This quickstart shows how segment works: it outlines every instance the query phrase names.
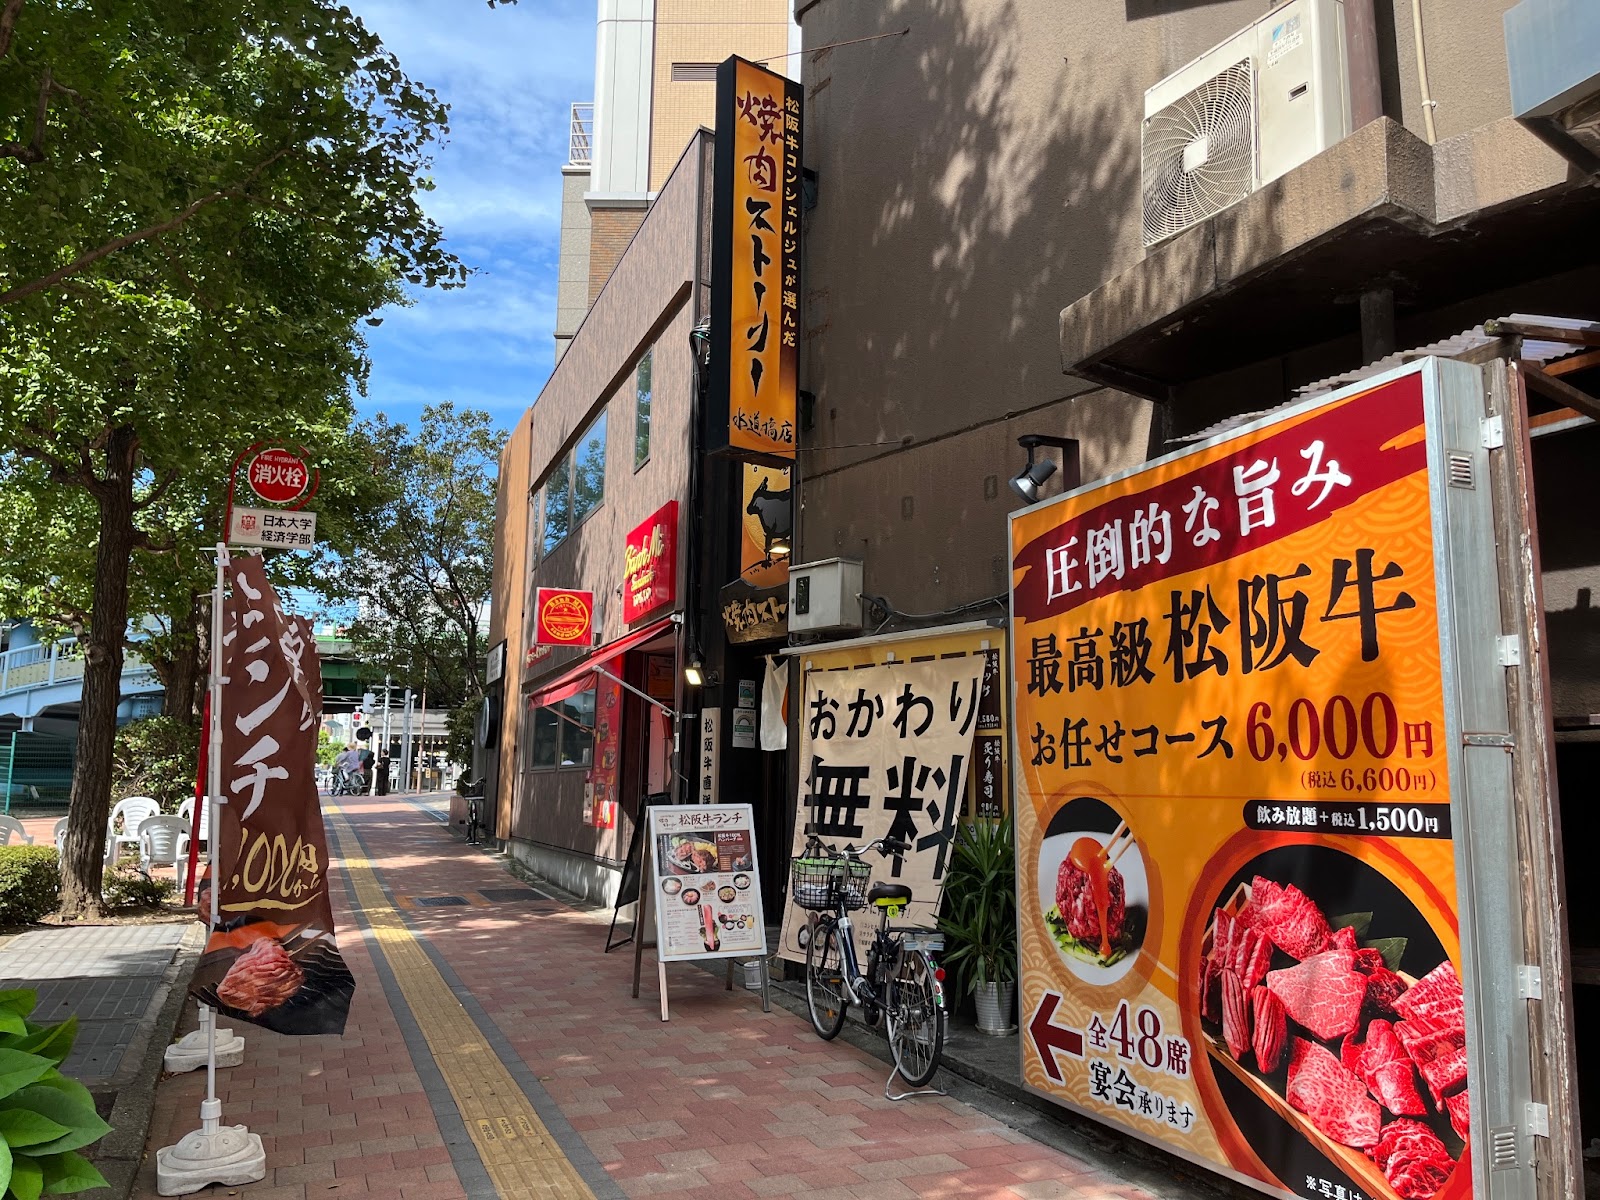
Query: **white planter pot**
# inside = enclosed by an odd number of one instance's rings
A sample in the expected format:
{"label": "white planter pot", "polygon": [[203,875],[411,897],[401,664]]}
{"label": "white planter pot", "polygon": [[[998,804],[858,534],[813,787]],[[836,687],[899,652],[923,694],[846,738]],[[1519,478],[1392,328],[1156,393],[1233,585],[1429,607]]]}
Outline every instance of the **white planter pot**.
{"label": "white planter pot", "polygon": [[1007,1035],[1016,1029],[1010,1018],[1015,998],[1015,981],[979,984],[974,992],[977,1018],[977,1028],[979,1032],[992,1035]]}

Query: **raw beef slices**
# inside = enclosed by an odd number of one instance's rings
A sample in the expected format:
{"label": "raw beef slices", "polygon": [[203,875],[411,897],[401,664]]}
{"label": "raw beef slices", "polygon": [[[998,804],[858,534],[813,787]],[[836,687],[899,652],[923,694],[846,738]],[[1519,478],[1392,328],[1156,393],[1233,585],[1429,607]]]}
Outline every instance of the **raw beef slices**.
{"label": "raw beef slices", "polygon": [[1303,1038],[1295,1038],[1293,1044],[1285,1097],[1292,1107],[1305,1114],[1327,1136],[1346,1145],[1359,1148],[1371,1147],[1379,1141],[1381,1113],[1362,1080],[1344,1067],[1336,1057],[1321,1045]]}
{"label": "raw beef slices", "polygon": [[1257,875],[1251,882],[1251,900],[1248,912],[1250,923],[1262,932],[1279,948],[1297,960],[1304,960],[1326,949],[1329,944],[1331,933],[1326,918],[1313,901],[1293,885],[1283,886]]}
{"label": "raw beef slices", "polygon": [[1455,1166],[1441,1140],[1426,1126],[1414,1120],[1400,1119],[1387,1124],[1371,1152],[1374,1160],[1390,1183],[1404,1200],[1429,1200],[1448,1179]]}
{"label": "raw beef slices", "polygon": [[1395,1034],[1390,1022],[1378,1018],[1370,1023],[1357,1071],[1366,1081],[1374,1097],[1391,1113],[1397,1116],[1426,1116],[1427,1108],[1417,1089],[1412,1061]]}
{"label": "raw beef slices", "polygon": [[1333,950],[1311,956],[1296,966],[1267,972],[1266,985],[1280,1000],[1291,1017],[1323,1040],[1333,1040],[1352,1032],[1357,1026],[1367,990],[1368,977],[1352,969],[1353,954],[1347,951]]}

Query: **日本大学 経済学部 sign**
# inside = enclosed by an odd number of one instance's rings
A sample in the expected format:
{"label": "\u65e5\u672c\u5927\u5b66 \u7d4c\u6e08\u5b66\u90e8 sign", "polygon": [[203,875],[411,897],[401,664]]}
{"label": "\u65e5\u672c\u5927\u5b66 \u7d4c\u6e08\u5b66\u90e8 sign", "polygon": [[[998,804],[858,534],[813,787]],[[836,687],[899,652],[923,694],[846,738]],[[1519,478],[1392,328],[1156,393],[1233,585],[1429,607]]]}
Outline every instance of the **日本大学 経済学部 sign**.
{"label": "\u65e5\u672c\u5927\u5b66 \u7d4c\u6e08\u5b66\u90e8 sign", "polygon": [[1028,1087],[1273,1192],[1387,1199],[1470,1193],[1468,1051],[1456,877],[1445,623],[1451,610],[1439,571],[1441,484],[1428,470],[1438,416],[1421,367],[1355,393],[1300,408],[1013,516],[1013,669],[1023,1077]]}

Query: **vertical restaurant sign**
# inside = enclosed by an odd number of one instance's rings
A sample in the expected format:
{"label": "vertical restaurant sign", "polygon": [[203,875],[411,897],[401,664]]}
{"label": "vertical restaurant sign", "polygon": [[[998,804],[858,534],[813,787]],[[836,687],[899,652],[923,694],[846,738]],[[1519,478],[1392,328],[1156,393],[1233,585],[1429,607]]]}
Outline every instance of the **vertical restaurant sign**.
{"label": "vertical restaurant sign", "polygon": [[[968,785],[971,755],[979,717],[983,656],[969,656],[831,671],[808,670],[801,693],[800,784],[792,854],[804,854],[808,833],[840,849],[887,837],[911,844],[909,854],[885,857],[868,854],[875,880],[909,885],[914,895],[903,921],[908,926],[934,927],[952,842]],[[790,902],[786,909],[779,955],[792,960],[804,960],[809,923],[807,913]]]}
{"label": "vertical restaurant sign", "polygon": [[1014,713],[1023,1077],[1029,1088],[1277,1195],[1407,1200],[1469,1196],[1467,1060],[1441,649],[1423,375],[1418,369],[1354,394],[1305,407],[1011,517]]}
{"label": "vertical restaurant sign", "polygon": [[615,829],[618,807],[618,781],[620,765],[622,702],[622,685],[618,681],[597,675],[595,679],[596,702],[593,761],[588,774],[588,794],[591,826],[600,829]]}
{"label": "vertical restaurant sign", "polygon": [[709,451],[780,465],[795,456],[800,283],[802,90],[800,84],[735,56],[718,66],[712,262],[712,363],[709,396]]}
{"label": "vertical restaurant sign", "polygon": [[191,984],[191,993],[226,1017],[251,1022],[283,1034],[342,1033],[355,984],[336,946],[327,881],[327,847],[314,770],[322,703],[321,678],[312,628],[304,618],[285,615],[259,556],[230,560],[231,594],[225,599],[221,728],[221,802],[217,820],[217,874],[200,889],[200,912],[210,916],[209,887],[218,886],[218,916]]}
{"label": "vertical restaurant sign", "polygon": [[697,795],[698,803],[707,805],[716,803],[720,773],[720,720],[721,710],[717,708],[706,708],[701,711],[696,742],[698,749],[696,759],[698,765],[697,776]]}
{"label": "vertical restaurant sign", "polygon": [[793,536],[792,467],[743,463],[740,516],[740,576],[721,590],[722,615],[728,639],[735,644],[786,637],[788,629],[788,606],[789,548]]}
{"label": "vertical restaurant sign", "polygon": [[668,502],[628,534],[625,545],[623,593],[623,622],[629,624],[673,602],[676,596],[678,501]]}
{"label": "vertical restaurant sign", "polygon": [[592,591],[537,587],[535,603],[536,628],[535,645],[590,646],[593,636],[594,600]]}
{"label": "vertical restaurant sign", "polygon": [[653,805],[647,808],[659,958],[666,961],[766,953],[766,938],[751,804],[679,806]]}

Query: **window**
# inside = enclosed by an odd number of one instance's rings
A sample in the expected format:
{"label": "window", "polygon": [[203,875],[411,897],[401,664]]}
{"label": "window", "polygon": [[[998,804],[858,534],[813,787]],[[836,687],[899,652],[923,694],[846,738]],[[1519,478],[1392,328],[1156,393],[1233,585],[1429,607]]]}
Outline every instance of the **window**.
{"label": "window", "polygon": [[553,709],[540,707],[533,709],[533,728],[531,742],[531,767],[553,767],[558,763],[559,747],[560,721]]}
{"label": "window", "polygon": [[547,555],[562,543],[568,533],[571,501],[569,488],[570,476],[570,460],[564,459],[548,477],[544,490],[544,551]]}
{"label": "window", "polygon": [[573,470],[572,522],[574,527],[600,506],[603,500],[606,450],[607,414],[603,409],[580,438],[573,452]]}
{"label": "window", "polygon": [[716,82],[717,63],[673,62],[671,69],[671,82]]}
{"label": "window", "polygon": [[595,691],[593,687],[552,705],[533,709],[532,737],[528,740],[531,750],[528,766],[535,768],[568,767],[586,767],[592,765],[594,743]]}
{"label": "window", "polygon": [[650,428],[652,397],[652,349],[645,352],[636,369],[636,423],[634,461],[636,471],[650,458]]}
{"label": "window", "polygon": [[543,490],[530,492],[529,499],[527,538],[527,562],[530,567],[537,565],[540,557],[541,545],[540,529],[543,512]]}

